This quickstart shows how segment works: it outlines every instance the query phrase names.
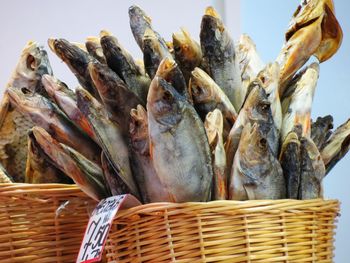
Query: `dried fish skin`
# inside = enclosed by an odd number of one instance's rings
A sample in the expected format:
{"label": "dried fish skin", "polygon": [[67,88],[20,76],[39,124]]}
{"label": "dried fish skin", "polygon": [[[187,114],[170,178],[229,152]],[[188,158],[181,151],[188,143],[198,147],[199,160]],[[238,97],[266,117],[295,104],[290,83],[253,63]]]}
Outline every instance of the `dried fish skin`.
{"label": "dried fish skin", "polygon": [[282,119],[283,121],[282,112],[282,108],[280,100],[279,91],[279,75],[280,71],[278,63],[274,62],[276,63],[271,63],[267,64],[263,70],[258,73],[257,77],[261,82],[262,87],[264,88],[267,94],[271,107],[272,116],[274,121],[274,124],[279,135],[282,127]]}
{"label": "dried fish skin", "polygon": [[123,134],[128,134],[130,115],[130,111],[134,108],[139,104],[144,105],[137,95],[128,89],[126,85],[118,75],[106,65],[104,65],[98,62],[91,62],[88,67],[91,77],[100,95],[102,101],[109,114],[109,118],[118,124],[122,130]]}
{"label": "dried fish skin", "polygon": [[283,143],[282,146],[279,159],[282,167],[286,183],[287,191],[287,198],[298,199],[299,193],[300,182],[301,168],[301,152],[300,148],[301,148],[299,139],[297,134],[293,131],[288,134]]}
{"label": "dried fish skin", "polygon": [[223,126],[224,128],[223,120],[223,116],[220,110],[216,109],[212,112],[209,112],[206,117],[204,125],[206,130],[207,135],[210,148],[212,152],[212,163],[214,176],[212,194],[212,200],[226,200],[228,196],[227,187],[226,155],[223,140]]}
{"label": "dried fish skin", "polygon": [[325,144],[329,138],[332,134],[333,124],[333,117],[330,115],[329,115],[322,117],[318,117],[315,122],[312,122],[311,127],[311,137],[320,151],[323,149]]}
{"label": "dried fish skin", "polygon": [[317,148],[315,144],[311,139],[303,136],[300,140],[301,144],[301,173],[300,178],[299,199],[304,200],[308,199],[323,198],[323,190],[322,181],[325,176],[326,172],[325,166],[320,153]]}
{"label": "dried fish skin", "polygon": [[99,37],[91,36],[87,38],[85,44],[86,49],[89,54],[103,64],[107,64],[106,58],[105,58],[102,47],[100,42],[100,38]]}
{"label": "dried fish skin", "polygon": [[280,90],[280,95],[284,93],[286,85],[293,76],[308,60],[313,55],[318,58],[319,62],[321,63],[327,60],[334,55],[341,45],[343,35],[342,30],[334,14],[334,8],[333,1],[329,0],[310,0],[308,1],[303,1],[298,7],[293,16],[286,34],[286,42],[281,51],[277,59],[281,66],[281,72],[280,77],[281,81]]}
{"label": "dried fish skin", "polygon": [[322,158],[325,164],[326,168],[326,174],[328,174],[331,169],[343,158],[350,149],[350,119],[344,123],[337,128],[327,141],[324,146],[321,152]]}

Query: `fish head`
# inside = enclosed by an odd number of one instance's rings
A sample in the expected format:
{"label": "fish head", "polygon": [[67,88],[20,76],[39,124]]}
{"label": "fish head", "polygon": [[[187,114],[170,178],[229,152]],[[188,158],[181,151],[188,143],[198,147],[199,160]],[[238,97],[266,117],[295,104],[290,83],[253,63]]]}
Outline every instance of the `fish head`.
{"label": "fish head", "polygon": [[41,76],[45,74],[53,74],[47,53],[42,46],[37,43],[33,41],[29,41],[22,51],[20,59],[9,83],[9,86],[20,88],[26,88],[34,92],[41,86]]}
{"label": "fish head", "polygon": [[192,39],[189,33],[185,28],[181,28],[181,31],[173,34],[172,36],[173,42],[173,47],[175,54],[176,57],[183,57],[187,60],[194,60],[199,59],[200,53],[201,55],[201,50],[199,44]]}
{"label": "fish head", "polygon": [[252,89],[247,98],[244,104],[243,109],[247,115],[248,119],[252,121],[256,121],[261,120],[267,121],[272,120],[271,104],[268,99],[266,92],[261,86],[262,85],[255,85]]}
{"label": "fish head", "polygon": [[279,77],[280,73],[280,68],[279,63],[276,62],[272,63],[268,63],[262,71],[260,71],[257,77],[261,82],[267,93],[269,94],[271,93],[278,88]]}
{"label": "fish head", "polygon": [[211,84],[212,80],[208,74],[200,68],[196,68],[192,71],[191,76],[189,88],[189,93],[190,95],[193,99],[195,103],[204,103],[208,101],[213,100],[212,99],[214,95],[214,91],[213,86],[207,83]]}
{"label": "fish head", "polygon": [[159,65],[156,74],[156,76],[158,76],[164,79],[167,79],[169,75],[177,66],[177,65],[174,59],[168,56],[163,59],[162,60]]}
{"label": "fish head", "polygon": [[151,22],[151,18],[146,14],[144,10],[142,10],[139,6],[135,5],[131,5],[133,6],[130,6],[128,12],[130,20],[130,23],[134,24],[138,24],[141,22],[146,21],[150,26]]}
{"label": "fish head", "polygon": [[217,12],[212,7],[208,7],[205,12],[205,14],[202,19],[201,26],[200,37],[202,47],[203,45],[207,48],[204,49],[206,53],[205,56],[214,58],[220,56],[222,51],[221,49],[216,47],[225,46],[227,40],[224,33],[225,28]]}
{"label": "fish head", "polygon": [[253,124],[253,125],[249,123],[244,126],[239,144],[239,153],[242,159],[244,159],[249,168],[249,165],[256,166],[264,162],[269,155],[271,155],[271,151],[269,146],[268,141],[265,124],[261,122],[257,122]]}
{"label": "fish head", "polygon": [[108,66],[101,63],[97,61],[93,61],[88,64],[88,67],[89,73],[93,82],[101,95],[101,97],[108,97],[112,96],[112,98],[114,94],[110,94],[112,93],[116,90],[114,86],[116,84],[115,80],[117,79],[121,81],[122,81],[117,75],[114,71],[111,70]]}
{"label": "fish head", "polygon": [[159,38],[154,31],[150,28],[146,28],[143,38],[143,48],[144,56],[151,55],[161,54],[162,58],[163,57],[169,56],[169,52],[167,47],[162,45]]}
{"label": "fish head", "polygon": [[180,95],[170,83],[160,77],[156,76],[152,81],[150,87],[147,99],[147,108],[148,112],[152,115],[157,122],[167,128],[171,128],[176,125],[180,121],[182,117],[182,113],[181,111],[185,98]]}
{"label": "fish head", "polygon": [[96,116],[96,115],[100,116],[104,115],[107,116],[105,108],[99,103],[93,95],[92,95],[85,89],[81,87],[77,87],[75,91],[77,98],[77,105],[80,111],[86,116],[93,115],[91,116]]}
{"label": "fish head", "polygon": [[86,59],[87,55],[86,52],[77,46],[64,39],[55,39],[51,38],[49,39],[48,40],[48,44],[51,50],[63,61],[68,64],[69,67],[71,67],[81,75],[83,75],[85,71],[86,66],[89,61]]}
{"label": "fish head", "polygon": [[130,113],[131,117],[130,125],[129,130],[131,141],[133,148],[138,152],[144,155],[149,154],[149,144],[148,137],[149,139],[148,128],[148,124],[147,113],[145,109],[142,105],[138,105],[136,109],[132,109]]}
{"label": "fish head", "polygon": [[20,112],[25,113],[33,114],[38,113],[43,110],[51,109],[51,106],[48,100],[42,96],[36,93],[31,93],[28,89],[24,88],[21,89],[10,87],[5,91],[8,95],[12,105],[20,111]]}
{"label": "fish head", "polygon": [[215,109],[214,111],[208,113],[205,120],[204,124],[208,139],[209,144],[211,145],[215,143],[218,138],[216,137],[221,136],[222,136],[223,132],[223,116],[220,110],[219,109]]}

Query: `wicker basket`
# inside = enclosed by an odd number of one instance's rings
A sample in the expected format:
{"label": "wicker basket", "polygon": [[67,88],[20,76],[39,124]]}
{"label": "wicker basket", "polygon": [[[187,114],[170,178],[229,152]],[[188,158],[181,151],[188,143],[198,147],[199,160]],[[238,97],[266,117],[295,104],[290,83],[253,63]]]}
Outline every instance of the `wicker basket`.
{"label": "wicker basket", "polygon": [[[75,262],[80,245],[89,217],[88,212],[93,210],[96,204],[74,185],[50,184],[2,184],[0,187],[0,263],[27,262],[35,263],[33,262],[48,263],[59,262],[63,263],[70,262]],[[60,208],[58,212],[55,211]]]}
{"label": "wicker basket", "polygon": [[206,203],[186,203],[182,204],[162,203],[157,203],[140,206],[120,212],[115,219],[106,245],[108,262],[116,262],[120,263],[129,262],[231,262],[259,262],[263,263],[276,262],[332,262],[335,223],[339,210],[339,202],[335,200],[318,200],[300,200],[251,201],[242,202],[234,201],[217,201]]}

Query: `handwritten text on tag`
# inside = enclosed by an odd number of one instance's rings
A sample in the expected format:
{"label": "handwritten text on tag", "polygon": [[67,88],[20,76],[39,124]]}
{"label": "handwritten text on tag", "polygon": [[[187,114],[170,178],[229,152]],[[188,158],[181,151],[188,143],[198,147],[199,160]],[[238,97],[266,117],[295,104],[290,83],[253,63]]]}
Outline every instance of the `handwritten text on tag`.
{"label": "handwritten text on tag", "polygon": [[96,262],[101,260],[104,247],[114,218],[119,209],[123,206],[130,207],[135,206],[140,204],[136,198],[131,195],[127,194],[128,195],[122,195],[114,196],[101,200],[94,210],[91,216],[85,232],[84,238],[80,248],[79,254],[76,263],[89,263]]}

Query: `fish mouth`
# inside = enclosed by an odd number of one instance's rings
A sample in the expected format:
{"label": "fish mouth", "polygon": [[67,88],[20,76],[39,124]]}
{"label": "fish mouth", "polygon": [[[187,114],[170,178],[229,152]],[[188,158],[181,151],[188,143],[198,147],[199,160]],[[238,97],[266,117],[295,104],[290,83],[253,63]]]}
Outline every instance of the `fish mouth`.
{"label": "fish mouth", "polygon": [[147,15],[140,7],[136,5],[132,5],[131,7],[130,5],[128,12],[131,19],[135,19],[138,16],[142,16],[150,25],[152,21],[150,17],[148,16]]}
{"label": "fish mouth", "polygon": [[101,37],[99,38],[105,37],[112,36],[112,33],[110,31],[103,29],[105,30],[101,30],[99,36]]}
{"label": "fish mouth", "polygon": [[206,8],[205,13],[206,16],[210,16],[216,18],[221,19],[220,15],[217,12],[212,6],[210,6]]}
{"label": "fish mouth", "polygon": [[49,38],[48,41],[48,45],[50,49],[54,52],[56,52],[55,45],[56,39],[52,38]]}
{"label": "fish mouth", "polygon": [[158,67],[157,74],[157,75],[165,78],[169,72],[171,72],[177,65],[175,61],[171,58],[167,56],[161,61]]}

